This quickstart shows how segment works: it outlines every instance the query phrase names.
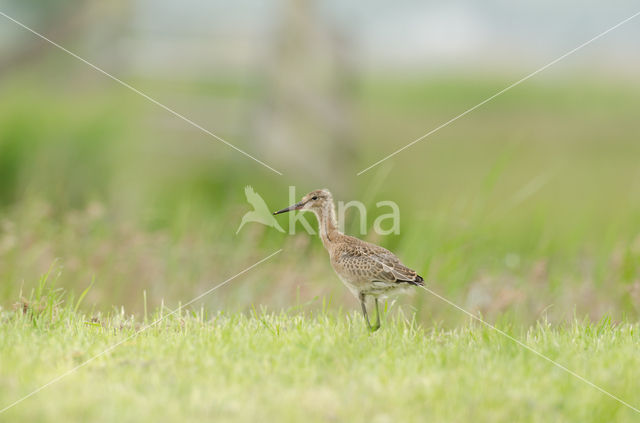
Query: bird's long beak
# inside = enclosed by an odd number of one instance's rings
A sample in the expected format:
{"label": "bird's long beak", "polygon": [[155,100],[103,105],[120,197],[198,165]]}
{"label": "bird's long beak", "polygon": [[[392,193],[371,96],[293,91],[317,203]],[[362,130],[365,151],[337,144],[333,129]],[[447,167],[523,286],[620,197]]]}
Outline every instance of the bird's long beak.
{"label": "bird's long beak", "polygon": [[273,215],[277,215],[283,213],[289,212],[289,211],[301,209],[304,205],[305,203],[301,201],[281,210],[274,212]]}

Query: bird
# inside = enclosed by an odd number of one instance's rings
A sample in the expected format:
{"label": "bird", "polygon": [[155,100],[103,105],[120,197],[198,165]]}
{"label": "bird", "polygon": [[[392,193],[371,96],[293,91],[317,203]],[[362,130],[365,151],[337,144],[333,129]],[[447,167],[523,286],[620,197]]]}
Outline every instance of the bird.
{"label": "bird", "polygon": [[[319,232],[322,242],[330,257],[330,263],[338,276],[344,284],[359,300],[364,318],[368,328],[373,333],[380,328],[379,298],[385,298],[391,294],[399,293],[412,286],[424,286],[424,279],[413,270],[403,264],[398,257],[388,250],[379,246],[342,233],[338,229],[334,203],[332,195],[328,189],[320,189],[309,192],[298,202],[274,213],[274,215],[294,211],[311,211],[316,215],[319,226]],[[376,322],[372,325],[368,316],[366,300],[373,297],[376,311]]]}
{"label": "bird", "polygon": [[247,201],[253,206],[254,210],[248,212],[243,216],[239,227],[236,232],[237,235],[246,222],[256,222],[272,227],[283,233],[284,231],[277,221],[272,215],[267,205],[262,197],[254,191],[254,189],[250,186],[246,186],[244,191]]}

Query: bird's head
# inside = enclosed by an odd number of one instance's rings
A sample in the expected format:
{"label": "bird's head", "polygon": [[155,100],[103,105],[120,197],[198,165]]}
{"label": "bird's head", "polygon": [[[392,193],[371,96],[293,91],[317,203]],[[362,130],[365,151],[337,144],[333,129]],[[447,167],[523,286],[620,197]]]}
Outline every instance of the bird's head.
{"label": "bird's head", "polygon": [[298,202],[288,207],[273,213],[275,215],[295,210],[308,211],[318,211],[324,209],[328,205],[332,205],[333,200],[330,192],[326,189],[322,189],[318,190],[315,190],[307,194]]}

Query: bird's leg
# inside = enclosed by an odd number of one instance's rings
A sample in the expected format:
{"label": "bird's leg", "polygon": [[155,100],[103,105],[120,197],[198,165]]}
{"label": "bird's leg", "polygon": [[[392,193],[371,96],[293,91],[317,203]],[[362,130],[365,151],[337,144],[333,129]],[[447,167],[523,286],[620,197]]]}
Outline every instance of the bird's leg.
{"label": "bird's leg", "polygon": [[375,300],[376,316],[376,321],[375,325],[370,329],[373,331],[375,331],[379,329],[381,325],[380,322],[380,315],[378,298],[377,297],[373,300]]}
{"label": "bird's leg", "polygon": [[358,295],[361,305],[363,314],[369,330],[372,331],[374,330],[370,323],[366,307],[365,300],[365,296],[362,292]]}

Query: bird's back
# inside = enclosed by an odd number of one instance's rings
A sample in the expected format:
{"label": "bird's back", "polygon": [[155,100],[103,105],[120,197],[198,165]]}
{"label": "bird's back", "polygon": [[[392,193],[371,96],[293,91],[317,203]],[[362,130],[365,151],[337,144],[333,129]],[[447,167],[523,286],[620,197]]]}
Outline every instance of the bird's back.
{"label": "bird's back", "polygon": [[423,285],[423,279],[413,270],[403,265],[401,261],[392,253],[384,248],[341,233],[340,237],[333,242],[329,251],[331,258],[331,263],[337,273],[345,283],[360,291],[373,291],[372,293],[398,288],[405,284]]}

